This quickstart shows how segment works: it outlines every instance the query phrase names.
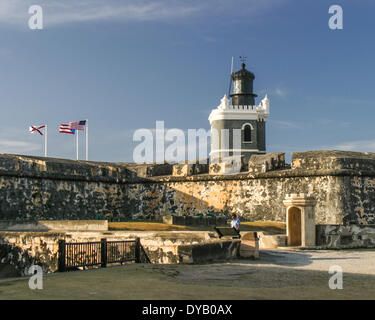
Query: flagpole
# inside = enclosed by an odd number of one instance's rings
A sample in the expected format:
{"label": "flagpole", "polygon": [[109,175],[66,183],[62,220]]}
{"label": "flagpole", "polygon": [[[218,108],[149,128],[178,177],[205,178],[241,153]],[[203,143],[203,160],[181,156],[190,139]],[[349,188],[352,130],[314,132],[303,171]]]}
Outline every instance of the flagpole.
{"label": "flagpole", "polygon": [[88,161],[88,119],[86,119],[86,161]]}
{"label": "flagpole", "polygon": [[45,133],[44,142],[45,144],[44,149],[45,157],[47,157],[47,139],[48,127],[49,126],[45,125]]}
{"label": "flagpole", "polygon": [[76,138],[76,159],[77,161],[79,157],[78,146],[78,134],[79,130],[75,130]]}
{"label": "flagpole", "polygon": [[233,69],[234,57],[232,56],[231,66],[230,81],[229,89],[228,93],[228,97],[230,97],[231,88],[232,82],[232,77]]}

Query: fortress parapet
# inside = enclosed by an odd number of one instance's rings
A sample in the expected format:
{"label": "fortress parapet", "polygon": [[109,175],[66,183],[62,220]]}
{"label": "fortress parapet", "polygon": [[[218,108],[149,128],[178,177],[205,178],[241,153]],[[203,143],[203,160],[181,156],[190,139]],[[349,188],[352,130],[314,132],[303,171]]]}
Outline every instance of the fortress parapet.
{"label": "fortress parapet", "polygon": [[145,178],[151,177],[162,176],[172,175],[173,171],[173,165],[166,163],[161,163],[159,164],[144,164],[134,165],[132,164],[128,165],[128,168],[136,173],[138,177]]}
{"label": "fortress parapet", "polygon": [[283,169],[286,167],[285,160],[285,153],[278,152],[280,153],[274,153],[263,155],[252,155],[250,159],[248,168],[250,173],[262,173],[270,171],[279,169]]}
{"label": "fortress parapet", "polygon": [[288,199],[290,194],[295,198],[307,194],[317,200],[316,211],[317,222],[325,224],[375,224],[375,154],[371,153],[336,151],[293,152],[291,167],[285,163],[285,153],[275,153],[264,155],[254,155],[247,165],[241,158],[239,162],[160,164],[139,164],[120,162],[115,163],[71,160],[7,154],[0,155],[0,220],[24,221],[35,220],[57,220],[92,219],[110,217],[114,219],[125,219],[150,218],[171,215],[207,214],[213,212],[219,216],[234,212],[244,219],[258,220],[285,221],[285,212],[283,201]]}
{"label": "fortress parapet", "polygon": [[291,166],[292,170],[342,170],[365,171],[375,173],[375,153],[365,152],[366,153],[358,152],[344,151],[324,150],[316,151],[296,152],[292,153],[292,162]]}
{"label": "fortress parapet", "polygon": [[207,174],[209,171],[209,167],[208,163],[191,163],[187,162],[189,163],[180,163],[173,165],[173,176],[179,177],[196,175],[201,174]]}
{"label": "fortress parapet", "polygon": [[292,161],[291,166],[286,163],[285,154],[281,152],[262,155],[252,155],[247,164],[244,156],[223,158],[219,163],[209,163],[205,161],[189,161],[175,164],[161,163],[140,164],[121,162],[112,162],[76,161],[64,159],[50,158],[9,154],[0,154],[0,176],[9,176],[29,178],[61,180],[90,181],[122,183],[133,183],[147,178],[168,177],[183,177],[209,175],[215,176],[236,173],[240,175],[249,174],[262,174],[273,171],[302,175],[321,174],[358,174],[375,175],[375,153],[367,153],[343,151],[308,151],[292,153]]}

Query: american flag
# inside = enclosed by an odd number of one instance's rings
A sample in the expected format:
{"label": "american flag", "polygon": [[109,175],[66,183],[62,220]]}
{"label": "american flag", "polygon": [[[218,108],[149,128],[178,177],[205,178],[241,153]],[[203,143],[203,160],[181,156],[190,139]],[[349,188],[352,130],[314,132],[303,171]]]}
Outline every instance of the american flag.
{"label": "american flag", "polygon": [[61,124],[59,128],[59,132],[62,133],[75,134],[75,129],[72,129],[70,123],[69,125],[65,124]]}
{"label": "american flag", "polygon": [[83,120],[81,121],[69,122],[70,128],[72,129],[79,130],[83,130],[85,129],[86,121],[87,120]]}
{"label": "american flag", "polygon": [[45,125],[41,125],[43,126],[31,126],[29,127],[29,131],[31,134],[40,133],[38,134],[43,135],[43,131],[42,133],[41,129],[45,128]]}

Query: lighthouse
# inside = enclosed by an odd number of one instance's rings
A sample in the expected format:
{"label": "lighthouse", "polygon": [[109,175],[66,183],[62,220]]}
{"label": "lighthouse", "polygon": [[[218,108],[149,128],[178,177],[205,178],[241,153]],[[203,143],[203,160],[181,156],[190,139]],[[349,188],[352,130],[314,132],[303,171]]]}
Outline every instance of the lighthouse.
{"label": "lighthouse", "polygon": [[253,91],[254,74],[246,69],[245,63],[242,63],[242,67],[239,71],[231,73],[231,79],[233,82],[233,91],[230,96],[224,95],[219,106],[211,111],[209,118],[211,129],[211,151],[210,156],[211,160],[219,160],[233,156],[243,156],[245,161],[248,162],[252,154],[266,154],[266,120],[269,115],[269,100],[267,94],[258,106],[254,101],[257,96]]}

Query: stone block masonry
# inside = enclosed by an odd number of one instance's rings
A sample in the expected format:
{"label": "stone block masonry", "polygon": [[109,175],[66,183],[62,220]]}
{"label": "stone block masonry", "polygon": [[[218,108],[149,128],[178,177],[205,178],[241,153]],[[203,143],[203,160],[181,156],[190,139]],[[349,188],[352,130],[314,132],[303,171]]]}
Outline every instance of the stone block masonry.
{"label": "stone block masonry", "polygon": [[[240,218],[252,221],[285,221],[285,210],[283,204],[286,194],[305,193],[317,200],[315,211],[317,224],[375,224],[375,155],[355,152],[327,151],[293,152],[291,167],[284,165],[283,154],[261,158],[246,170],[234,175],[209,174],[206,167],[202,170],[177,170],[173,176],[173,165],[165,164],[139,165],[127,163],[112,163],[77,161],[58,159],[4,154],[0,156],[0,220],[24,221],[49,220],[78,220],[105,219],[112,216],[114,220],[127,220],[141,218],[157,218],[168,215],[188,215],[214,213],[218,215],[238,214]],[[271,163],[267,170],[261,170],[262,160]]]}
{"label": "stone block masonry", "polygon": [[40,221],[0,221],[0,231],[30,231],[35,232],[52,231],[50,230],[57,231],[108,231],[108,220],[59,220],[42,220]]}
{"label": "stone block masonry", "polygon": [[375,248],[375,225],[350,225],[346,226],[340,225],[318,225],[316,229],[317,246],[325,248],[359,248],[364,247],[371,248]]}
{"label": "stone block masonry", "polygon": [[35,232],[4,232],[0,231],[0,279],[2,276],[2,266],[13,270],[15,276],[26,276],[31,265],[40,265],[45,273],[58,271],[58,260],[59,256],[58,245],[59,240],[64,240],[69,243],[78,242],[95,242],[105,238],[109,241],[114,241],[133,240],[136,238],[141,238],[141,244],[151,263],[164,264],[189,263],[205,263],[238,258],[239,251],[240,240],[221,240],[212,237],[212,233],[206,232],[132,232],[128,231],[110,232]]}
{"label": "stone block masonry", "polygon": [[266,172],[279,169],[282,169],[286,167],[285,160],[285,154],[283,153],[270,153],[272,154],[262,155],[253,155],[250,157],[249,166],[249,172],[255,172],[253,173],[262,172]]}

